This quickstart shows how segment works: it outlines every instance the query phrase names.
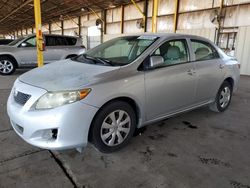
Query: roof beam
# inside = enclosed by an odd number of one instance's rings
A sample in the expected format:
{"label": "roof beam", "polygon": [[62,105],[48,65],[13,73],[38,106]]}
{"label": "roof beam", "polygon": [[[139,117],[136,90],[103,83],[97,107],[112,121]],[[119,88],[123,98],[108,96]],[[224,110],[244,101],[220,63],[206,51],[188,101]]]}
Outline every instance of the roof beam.
{"label": "roof beam", "polygon": [[34,0],[28,0],[25,2],[20,6],[5,16],[4,18],[0,19],[0,23],[15,13],[19,10],[24,7],[28,4],[32,2]]}

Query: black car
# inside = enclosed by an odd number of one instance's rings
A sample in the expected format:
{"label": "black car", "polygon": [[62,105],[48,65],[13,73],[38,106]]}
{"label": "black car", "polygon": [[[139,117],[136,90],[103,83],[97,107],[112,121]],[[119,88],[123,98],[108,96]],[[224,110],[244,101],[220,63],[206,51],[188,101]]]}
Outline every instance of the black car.
{"label": "black car", "polygon": [[13,39],[0,39],[0,45],[6,45],[13,41]]}

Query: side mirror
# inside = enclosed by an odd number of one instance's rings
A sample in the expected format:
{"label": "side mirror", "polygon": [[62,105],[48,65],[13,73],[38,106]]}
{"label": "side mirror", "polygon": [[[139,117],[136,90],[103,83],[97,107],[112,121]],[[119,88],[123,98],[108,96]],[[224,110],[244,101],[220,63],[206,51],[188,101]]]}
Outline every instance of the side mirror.
{"label": "side mirror", "polygon": [[24,43],[21,43],[21,47],[27,47],[27,43],[26,42],[22,42]]}
{"label": "side mirror", "polygon": [[164,64],[164,60],[162,56],[151,56],[150,59],[150,66],[151,68],[155,68],[160,66]]}

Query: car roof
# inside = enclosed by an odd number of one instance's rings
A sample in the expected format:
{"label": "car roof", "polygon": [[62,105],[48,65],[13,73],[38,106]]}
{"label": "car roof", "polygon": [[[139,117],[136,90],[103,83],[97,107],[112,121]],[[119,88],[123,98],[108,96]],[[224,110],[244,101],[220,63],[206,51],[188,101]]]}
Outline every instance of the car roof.
{"label": "car roof", "polygon": [[208,39],[204,37],[193,35],[186,34],[176,33],[144,33],[140,34],[128,35],[129,36],[147,36],[158,37],[164,39],[164,38],[179,37],[188,38],[200,40],[210,42],[210,43],[212,42]]}
{"label": "car roof", "polygon": [[14,39],[2,39],[1,37],[0,41],[3,41],[12,40]]}
{"label": "car roof", "polygon": [[[65,37],[76,38],[80,38],[76,36],[63,35],[55,34],[42,34],[45,36],[50,36],[61,37]],[[26,36],[24,37],[26,38],[36,36],[36,34],[31,34]]]}
{"label": "car roof", "polygon": [[74,36],[65,35],[53,34],[43,34],[46,36],[51,36],[64,37],[78,38],[80,37]]}

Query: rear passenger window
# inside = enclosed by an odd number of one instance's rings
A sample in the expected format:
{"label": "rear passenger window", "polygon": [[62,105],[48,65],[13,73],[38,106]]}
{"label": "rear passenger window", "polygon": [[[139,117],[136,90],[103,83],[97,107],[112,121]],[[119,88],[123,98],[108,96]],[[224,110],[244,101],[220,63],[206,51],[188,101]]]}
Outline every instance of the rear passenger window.
{"label": "rear passenger window", "polygon": [[67,46],[68,44],[68,43],[65,37],[55,36],[46,36],[46,46]]}
{"label": "rear passenger window", "polygon": [[55,37],[56,39],[56,46],[66,46],[67,44],[67,39],[66,41],[65,37]]}
{"label": "rear passenger window", "polygon": [[219,58],[219,56],[215,48],[210,44],[206,42],[202,41],[195,40],[191,40],[192,48],[195,54],[195,57],[196,61],[208,60],[213,59]]}
{"label": "rear passenger window", "polygon": [[77,41],[77,39],[72,37],[68,37],[52,36],[46,36],[46,46],[72,46],[76,45]]}
{"label": "rear passenger window", "polygon": [[71,46],[76,45],[77,39],[75,38],[67,37],[65,38],[66,40],[68,45]]}
{"label": "rear passenger window", "polygon": [[56,46],[56,41],[55,37],[49,36],[44,37],[46,38],[46,46]]}
{"label": "rear passenger window", "polygon": [[186,40],[171,40],[173,41],[169,41],[163,44],[155,51],[153,55],[158,55],[162,56],[164,60],[164,65],[162,66],[166,66],[188,62],[188,53]]}

